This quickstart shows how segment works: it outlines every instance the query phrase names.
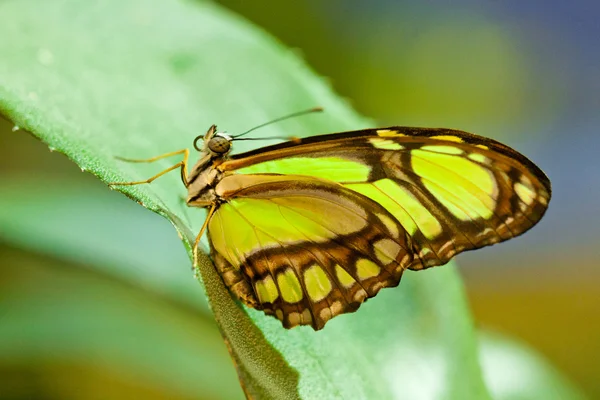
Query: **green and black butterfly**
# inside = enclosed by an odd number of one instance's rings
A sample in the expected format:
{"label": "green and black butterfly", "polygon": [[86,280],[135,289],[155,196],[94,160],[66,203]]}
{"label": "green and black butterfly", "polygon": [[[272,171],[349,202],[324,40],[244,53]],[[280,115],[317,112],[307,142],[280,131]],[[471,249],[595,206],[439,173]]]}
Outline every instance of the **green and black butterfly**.
{"label": "green and black butterfly", "polygon": [[165,173],[179,168],[188,193],[187,205],[208,208],[208,215],[194,246],[194,267],[197,263],[198,242],[206,229],[213,260],[226,286],[242,303],[280,319],[286,329],[307,324],[319,331],[332,317],[357,310],[361,304],[384,288],[397,286],[405,269],[419,270],[447,263],[457,253],[494,244],[522,234],[538,222],[546,211],[551,193],[550,181],[537,166],[518,152],[496,141],[458,130],[405,127],[392,127],[331,134],[293,140],[241,154],[228,156],[235,138],[219,132],[214,124],[206,134],[195,139],[194,148],[200,152],[200,161],[188,172],[188,149],[181,150],[138,162],[149,162],[175,155],[183,155],[183,161],[145,181],[110,184],[131,185],[148,183]]}

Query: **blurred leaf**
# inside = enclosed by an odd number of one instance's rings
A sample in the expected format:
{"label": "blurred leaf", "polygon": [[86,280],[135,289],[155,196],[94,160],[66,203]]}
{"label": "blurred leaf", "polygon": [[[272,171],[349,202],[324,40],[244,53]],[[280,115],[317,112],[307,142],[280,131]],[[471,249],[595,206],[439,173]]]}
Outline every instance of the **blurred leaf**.
{"label": "blurred leaf", "polygon": [[[177,160],[165,160],[149,165],[119,163],[113,156],[146,157],[188,146],[195,135],[213,122],[225,121],[233,131],[247,128],[277,116],[319,104],[328,110],[326,117],[307,117],[261,130],[264,137],[274,134],[306,134],[364,127],[368,124],[337,99],[294,55],[246,23],[208,3],[184,3],[162,0],[151,5],[141,0],[124,2],[113,0],[97,3],[69,0],[42,2],[29,1],[3,1],[0,10],[9,17],[0,28],[0,36],[20,39],[0,42],[0,109],[5,116],[104,181],[126,181],[143,179],[165,168]],[[475,336],[460,282],[452,267],[407,274],[400,289],[385,291],[354,314],[336,318],[319,334],[306,327],[284,331],[278,321],[234,303],[206,255],[200,268],[210,303],[233,356],[247,394],[259,398],[432,398],[488,398],[478,363]],[[150,185],[122,188],[125,193],[146,207],[170,219],[189,249],[189,243],[203,220],[197,210],[185,211],[180,198],[184,191],[175,172]]]}
{"label": "blurred leaf", "polygon": [[193,280],[188,256],[180,246],[168,223],[118,195],[108,191],[99,184],[83,184],[78,181],[75,187],[73,182],[35,176],[13,176],[0,178],[3,195],[0,200],[0,237],[4,242],[24,248],[43,252],[72,262],[81,263],[117,278],[166,296],[206,313],[210,313],[206,300]]}
{"label": "blurred leaf", "polygon": [[487,333],[479,335],[480,353],[481,364],[484,372],[485,381],[494,399],[499,400],[534,400],[538,399],[551,400],[580,400],[585,398],[582,392],[556,370],[540,356],[524,345],[497,334]]}
{"label": "blurred leaf", "polygon": [[[87,270],[67,264],[42,260],[0,247],[0,253],[3,265],[0,276],[0,371],[13,371],[9,376],[0,373],[1,398],[17,398],[17,394],[29,390],[38,390],[30,397],[22,395],[20,398],[70,398],[57,392],[65,391],[77,394],[76,398],[120,398],[127,389],[137,394],[146,393],[145,398],[208,399],[243,398],[228,356],[222,345],[222,339],[212,320],[196,312]],[[31,378],[20,384],[15,378],[16,370]],[[111,383],[106,386],[97,384],[97,380],[107,380]]]}

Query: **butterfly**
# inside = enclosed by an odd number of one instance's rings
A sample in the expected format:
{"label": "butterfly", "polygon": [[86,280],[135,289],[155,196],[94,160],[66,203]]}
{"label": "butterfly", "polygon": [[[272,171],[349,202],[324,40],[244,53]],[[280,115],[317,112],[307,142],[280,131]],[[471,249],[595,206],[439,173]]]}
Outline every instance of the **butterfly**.
{"label": "butterfly", "polygon": [[434,128],[393,127],[337,133],[292,140],[231,156],[232,143],[240,138],[219,131],[213,124],[204,136],[195,137],[194,147],[200,154],[199,160],[188,173],[189,149],[184,149],[144,160],[122,160],[137,162],[151,162],[179,154],[183,160],[145,181],[110,183],[111,186],[149,183],[167,172],[178,169],[188,193],[187,206],[208,208],[208,215],[193,247],[194,266],[197,265],[199,241],[206,230],[214,264],[226,287],[241,303],[278,318],[286,329],[306,324],[318,331],[337,315],[356,311],[361,304],[384,288],[397,286],[405,270],[420,270],[444,264],[458,253],[491,245],[520,235],[536,224],[546,212],[551,194],[551,183],[541,169],[520,153],[497,141],[458,130]]}

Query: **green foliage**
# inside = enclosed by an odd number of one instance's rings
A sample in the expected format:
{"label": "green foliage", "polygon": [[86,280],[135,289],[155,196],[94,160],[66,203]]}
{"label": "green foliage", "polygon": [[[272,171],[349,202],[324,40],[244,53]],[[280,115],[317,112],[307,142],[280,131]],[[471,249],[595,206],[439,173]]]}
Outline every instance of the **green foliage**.
{"label": "green foliage", "polygon": [[[0,110],[6,117],[105,182],[142,180],[180,160],[162,160],[151,165],[122,163],[114,157],[143,158],[186,147],[213,122],[231,131],[240,131],[289,112],[319,104],[327,109],[325,116],[306,117],[261,130],[259,136],[305,135],[358,128],[371,125],[336,97],[295,55],[253,27],[209,3],[160,1],[150,4],[142,0],[91,2],[68,0],[41,2],[27,0],[2,2],[0,12],[9,16],[0,27],[0,36],[15,39],[0,41]],[[478,361],[477,340],[459,278],[452,266],[407,274],[399,288],[386,290],[355,313],[336,318],[320,333],[305,327],[286,332],[276,320],[233,302],[206,254],[201,259],[200,276],[215,318],[230,350],[246,393],[255,398],[490,398]],[[66,214],[54,213],[54,219],[31,213],[27,203],[18,201],[2,206],[6,240],[72,260],[82,258],[101,273],[131,282],[142,281],[148,289],[183,304],[189,302],[197,313],[206,310],[187,285],[180,293],[176,288],[182,281],[161,278],[168,270],[189,271],[184,264],[173,265],[167,259],[146,268],[151,261],[148,255],[139,258],[143,274],[133,266],[135,256],[125,250],[90,246],[90,238],[83,234],[71,238],[63,223]],[[115,292],[94,281],[85,285],[113,295],[106,309],[95,309],[87,332],[93,332],[108,317],[132,324],[125,329],[120,342],[96,343],[102,350],[125,351],[127,341],[138,337],[144,344],[128,350],[146,362],[164,363],[164,379],[180,379],[181,387],[192,384],[194,376],[216,391],[209,363],[220,356],[211,353],[215,340],[214,331],[207,330],[206,342],[185,357],[149,361],[147,357],[165,355],[157,342],[152,342],[152,332],[159,328],[152,319],[127,321],[127,316],[140,314],[129,294]],[[181,201],[184,190],[176,171],[149,185],[120,188],[129,197],[172,222],[188,250],[204,216],[199,210],[186,210]],[[93,196],[84,188],[65,189],[58,185],[43,192],[44,211],[66,209],[72,212],[104,195]],[[206,328],[182,318],[181,323],[173,323],[165,337],[172,349],[184,355],[191,336]],[[97,294],[93,291],[82,294],[82,305],[58,300],[60,312],[71,314]],[[111,201],[103,200],[94,209],[106,224],[110,223]],[[34,307],[18,313],[25,320],[49,319]],[[32,225],[56,229],[53,234],[41,230],[37,241],[27,237]],[[165,307],[162,312],[178,319],[178,310],[148,301],[146,307]],[[137,219],[126,226],[132,236],[145,230]],[[15,332],[3,324],[4,338],[14,338]],[[63,288],[76,291],[80,281],[75,280]],[[76,351],[67,340],[60,351]],[[40,197],[38,189],[22,192]],[[224,389],[223,398],[235,394]],[[129,364],[128,369],[142,368],[137,364]],[[31,302],[43,300],[32,294]]]}

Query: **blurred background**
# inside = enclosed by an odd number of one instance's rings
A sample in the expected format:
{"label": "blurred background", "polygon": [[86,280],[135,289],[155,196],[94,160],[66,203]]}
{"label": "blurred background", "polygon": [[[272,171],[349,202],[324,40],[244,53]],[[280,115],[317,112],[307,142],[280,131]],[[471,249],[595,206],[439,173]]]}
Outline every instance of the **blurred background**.
{"label": "blurred background", "polygon": [[[537,350],[592,398],[600,398],[600,290],[599,250],[600,226],[597,210],[600,199],[599,169],[600,127],[600,3],[590,0],[567,2],[536,0],[523,1],[441,0],[399,2],[394,0],[360,1],[247,2],[240,0],[223,0],[218,2],[268,31],[304,58],[340,95],[380,126],[401,125],[456,128],[495,138],[519,150],[544,169],[553,183],[553,196],[548,213],[537,227],[517,240],[457,257],[477,325],[521,340]],[[19,384],[16,376],[36,383],[30,387],[30,398],[40,398],[52,386],[55,398],[74,398],[88,389],[91,398],[126,398],[126,393],[147,398],[164,398],[166,392],[178,398],[195,398],[200,387],[209,399],[242,397],[234,383],[227,393],[210,393],[210,379],[237,379],[201,295],[185,269],[172,266],[190,263],[169,223],[105,188],[100,182],[28,135],[13,131],[10,123],[0,120],[0,301],[12,307],[0,309],[0,319],[37,318],[43,339],[15,323],[13,328],[4,326],[4,334],[18,336],[31,350],[31,354],[20,354],[22,370],[2,360],[12,349],[0,347],[0,387]],[[181,356],[193,365],[197,354],[215,352],[214,363],[206,363],[205,382],[197,382],[181,363]],[[172,362],[174,378],[137,373],[154,360],[135,357],[159,352],[161,362]],[[107,331],[129,329],[133,336],[155,332],[143,344],[111,341]],[[64,317],[77,321],[77,332],[66,332],[56,327],[60,322],[49,320],[51,307],[64,307]],[[80,348],[58,365],[42,341],[52,341],[55,349]],[[182,344],[169,355],[160,354],[161,341],[168,337]],[[114,357],[122,357],[121,371],[97,366]],[[19,226],[6,222],[19,211],[24,215]],[[177,277],[162,272],[166,264],[181,272]],[[162,390],[143,380],[165,380]],[[53,235],[68,235],[69,245],[55,239]],[[151,272],[139,270],[140,255]],[[96,263],[81,261],[98,256]]]}

